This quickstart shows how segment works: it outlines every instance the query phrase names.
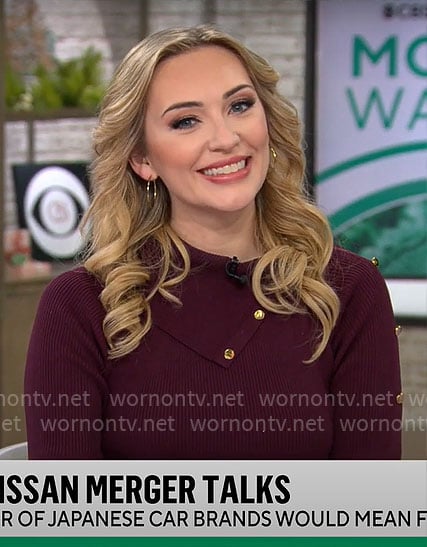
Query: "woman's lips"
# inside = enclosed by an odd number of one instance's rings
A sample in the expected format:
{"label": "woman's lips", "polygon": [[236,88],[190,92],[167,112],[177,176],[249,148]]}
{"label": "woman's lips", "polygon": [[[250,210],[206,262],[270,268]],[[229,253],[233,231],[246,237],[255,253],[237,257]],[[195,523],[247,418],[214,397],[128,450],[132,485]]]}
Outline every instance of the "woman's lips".
{"label": "woman's lips", "polygon": [[226,163],[215,164],[199,171],[202,176],[212,182],[220,183],[227,182],[234,182],[246,177],[250,170],[250,157],[245,157],[247,158],[231,159]]}

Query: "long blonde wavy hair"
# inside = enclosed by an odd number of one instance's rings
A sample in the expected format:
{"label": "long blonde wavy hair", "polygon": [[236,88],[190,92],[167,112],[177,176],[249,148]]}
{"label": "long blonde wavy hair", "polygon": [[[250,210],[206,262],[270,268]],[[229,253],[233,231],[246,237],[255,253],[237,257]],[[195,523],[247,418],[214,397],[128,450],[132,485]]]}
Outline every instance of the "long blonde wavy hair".
{"label": "long blonde wavy hair", "polygon": [[[171,301],[179,302],[172,289],[184,280],[191,267],[189,255],[183,243],[170,226],[170,201],[165,184],[158,184],[156,200],[149,204],[145,183],[132,171],[129,159],[144,146],[143,124],[149,87],[157,66],[165,59],[201,46],[214,45],[223,47],[235,54],[245,66],[264,108],[268,122],[270,141],[278,156],[270,166],[264,183],[256,198],[257,238],[263,253],[252,273],[252,290],[258,302],[266,309],[278,314],[309,313],[316,319],[319,326],[309,363],[318,358],[325,348],[339,312],[339,302],[335,293],[325,280],[324,274],[333,249],[333,240],[327,220],[310,201],[304,190],[305,161],[301,143],[301,128],[296,109],[277,92],[278,74],[265,60],[245,47],[235,39],[211,26],[202,25],[190,28],[167,29],[148,36],[130,51],[117,69],[101,106],[98,125],[93,136],[95,155],[91,171],[93,199],[84,221],[89,230],[88,248],[84,266],[102,282],[101,300],[106,312],[103,327],[111,358],[120,358],[135,349],[152,326],[150,302],[156,293]],[[153,278],[153,267],[145,263],[141,248],[149,241],[155,241],[162,253]]]}

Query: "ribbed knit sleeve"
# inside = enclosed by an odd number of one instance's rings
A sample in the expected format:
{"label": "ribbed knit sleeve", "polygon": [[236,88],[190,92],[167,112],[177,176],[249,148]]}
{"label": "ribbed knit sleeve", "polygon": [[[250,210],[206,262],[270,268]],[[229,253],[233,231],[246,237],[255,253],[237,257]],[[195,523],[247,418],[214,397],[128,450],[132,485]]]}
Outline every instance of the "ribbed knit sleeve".
{"label": "ribbed knit sleeve", "polygon": [[104,376],[105,344],[102,334],[103,309],[98,299],[100,288],[94,279],[82,268],[63,274],[50,283],[42,297],[34,324],[28,352],[25,379],[27,432],[30,459],[99,459],[103,458],[101,445],[102,421],[102,402],[108,392],[107,384]]}
{"label": "ribbed knit sleeve", "polygon": [[401,459],[401,418],[402,408],[400,394],[401,390],[398,346],[393,313],[387,287],[379,270],[369,261],[338,249],[339,265],[335,266],[335,285],[341,299],[341,314],[331,339],[335,360],[330,385],[330,392],[336,395],[334,410],[334,434],[333,447],[330,457],[334,459]]}

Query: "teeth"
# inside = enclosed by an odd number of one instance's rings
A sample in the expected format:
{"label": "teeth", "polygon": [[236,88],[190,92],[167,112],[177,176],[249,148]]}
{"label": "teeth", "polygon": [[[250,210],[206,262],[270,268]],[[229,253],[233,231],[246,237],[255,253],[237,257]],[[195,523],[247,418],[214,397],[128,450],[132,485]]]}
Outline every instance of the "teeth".
{"label": "teeth", "polygon": [[236,172],[244,168],[246,164],[246,160],[241,160],[239,162],[223,166],[223,167],[207,169],[202,171],[204,175],[210,176],[214,176],[224,174],[228,174]]}

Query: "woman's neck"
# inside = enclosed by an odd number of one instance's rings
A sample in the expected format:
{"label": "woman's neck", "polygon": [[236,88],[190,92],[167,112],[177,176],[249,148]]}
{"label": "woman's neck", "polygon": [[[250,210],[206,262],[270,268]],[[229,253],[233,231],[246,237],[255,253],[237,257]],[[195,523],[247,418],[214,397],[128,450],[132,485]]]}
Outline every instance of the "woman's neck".
{"label": "woman's neck", "polygon": [[227,218],[227,222],[207,222],[204,218],[202,223],[194,219],[180,219],[176,221],[172,218],[171,225],[178,236],[190,245],[203,251],[214,254],[231,257],[236,256],[243,262],[260,256],[260,250],[257,244],[255,233],[256,220],[254,214],[251,219],[249,216],[240,216],[235,219]]}

